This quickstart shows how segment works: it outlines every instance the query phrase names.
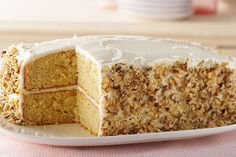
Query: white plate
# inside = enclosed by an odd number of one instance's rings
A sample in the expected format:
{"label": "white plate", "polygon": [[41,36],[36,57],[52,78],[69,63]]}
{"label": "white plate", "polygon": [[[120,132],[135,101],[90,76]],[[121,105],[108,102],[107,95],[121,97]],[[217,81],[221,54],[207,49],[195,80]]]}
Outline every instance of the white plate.
{"label": "white plate", "polygon": [[53,145],[64,146],[91,146],[114,145],[124,144],[139,143],[152,142],[161,141],[166,141],[183,139],[200,137],[219,134],[219,133],[223,133],[234,130],[236,129],[236,124],[220,127],[204,129],[189,130],[181,131],[164,132],[158,133],[153,133],[134,135],[111,136],[105,137],[96,137],[91,135],[78,124],[69,124],[57,125],[41,126],[33,127],[19,126],[6,122],[4,119],[0,118],[0,132],[20,140],[32,143]]}
{"label": "white plate", "polygon": [[191,15],[192,17],[193,11],[191,10],[187,12],[176,12],[170,13],[164,12],[160,13],[162,12],[155,13],[145,12],[130,10],[128,10],[120,8],[120,12],[125,15],[130,16],[134,18],[146,19],[151,20],[178,20],[190,17]]}
{"label": "white plate", "polygon": [[191,0],[118,0],[118,2],[121,1],[125,1],[131,3],[189,3],[193,1]]}
{"label": "white plate", "polygon": [[132,5],[139,6],[166,6],[181,7],[188,6],[192,4],[191,2],[177,3],[170,2],[166,3],[158,2],[154,3],[142,2],[131,2],[120,0],[118,4]]}
{"label": "white plate", "polygon": [[121,9],[133,11],[145,12],[152,13],[168,13],[183,12],[181,13],[185,12],[188,12],[192,10],[192,7],[186,8],[158,8],[144,7],[140,7],[126,6],[120,5],[119,8]]}
{"label": "white plate", "polygon": [[138,6],[151,7],[149,6],[154,7],[187,7],[191,5],[193,4],[191,2],[177,3],[173,2],[175,3],[171,2],[167,3],[157,2],[156,3],[140,2],[136,1],[138,2],[131,2],[120,0],[119,2],[118,0],[118,5],[123,4],[121,5],[134,6]]}

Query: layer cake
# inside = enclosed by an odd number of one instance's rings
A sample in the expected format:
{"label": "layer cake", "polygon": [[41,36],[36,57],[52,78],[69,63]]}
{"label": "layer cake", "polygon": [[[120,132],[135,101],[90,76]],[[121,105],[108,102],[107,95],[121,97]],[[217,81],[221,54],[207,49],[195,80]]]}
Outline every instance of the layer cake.
{"label": "layer cake", "polygon": [[2,54],[2,66],[0,76],[0,109],[6,119],[19,125],[40,125],[70,123],[79,123],[92,133],[99,136],[109,136],[180,130],[206,128],[227,125],[236,123],[236,87],[235,62],[233,58],[221,56],[213,50],[195,43],[139,36],[124,36],[112,35],[104,36],[100,35],[70,38],[30,44],[21,44],[9,47]]}

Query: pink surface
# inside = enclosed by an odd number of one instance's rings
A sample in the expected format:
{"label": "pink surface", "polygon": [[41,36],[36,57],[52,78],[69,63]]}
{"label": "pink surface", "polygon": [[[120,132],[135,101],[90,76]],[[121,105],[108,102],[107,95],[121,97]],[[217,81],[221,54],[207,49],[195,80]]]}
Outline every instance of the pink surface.
{"label": "pink surface", "polygon": [[34,144],[26,143],[4,136],[0,133],[0,157],[62,157],[66,157],[85,156],[92,157],[90,156],[103,157],[124,156],[135,157],[146,156],[144,157],[155,156],[161,156],[190,157],[224,157],[236,157],[236,131],[233,132],[231,132],[215,136],[193,139],[178,141],[161,142],[141,144],[137,144],[118,146],[91,147],[60,147]]}
{"label": "pink surface", "polygon": [[212,15],[217,13],[217,8],[218,0],[194,0],[193,3],[194,1],[193,5],[194,3],[194,10],[195,14],[200,15]]}

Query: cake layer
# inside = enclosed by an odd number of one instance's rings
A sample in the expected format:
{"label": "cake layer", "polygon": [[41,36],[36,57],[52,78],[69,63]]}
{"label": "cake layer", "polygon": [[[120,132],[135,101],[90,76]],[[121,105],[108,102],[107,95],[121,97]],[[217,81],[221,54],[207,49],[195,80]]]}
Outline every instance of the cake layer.
{"label": "cake layer", "polygon": [[75,50],[71,49],[55,52],[40,58],[35,59],[25,65],[24,72],[24,89],[28,91],[35,90],[45,89],[59,87],[75,85],[78,85],[84,89],[85,89],[89,96],[90,96],[98,102],[101,96],[100,84],[100,70],[97,65],[97,64],[87,59],[79,53],[76,54]]}
{"label": "cake layer", "polygon": [[50,54],[44,57],[33,60],[25,66],[24,71],[24,89],[26,90],[51,88],[72,85],[76,85],[77,83],[77,59],[76,54],[74,50],[66,50],[68,51],[64,51],[54,52],[54,54]]}
{"label": "cake layer", "polygon": [[102,122],[101,120],[100,111],[98,107],[90,100],[87,98],[89,97],[84,94],[79,92],[77,94],[77,106],[74,111],[76,118],[76,122],[78,122],[81,124],[92,133],[96,135],[98,135],[100,131],[99,132],[100,123]]}
{"label": "cake layer", "polygon": [[99,109],[84,93],[77,90],[69,90],[55,91],[51,90],[51,92],[34,93],[28,94],[23,95],[22,113],[23,113],[22,117],[26,124],[37,125],[53,124],[70,123],[79,123],[86,128],[93,134],[97,135],[99,131],[100,117]]}
{"label": "cake layer", "polygon": [[22,109],[23,117],[24,121],[31,123],[35,125],[55,124],[66,123],[71,123],[75,122],[75,118],[74,111],[77,105],[77,92],[72,90],[73,91],[65,91],[51,92],[45,93],[23,94],[23,100]]}
{"label": "cake layer", "polygon": [[101,97],[101,69],[99,69],[98,65],[92,61],[88,59],[82,55],[78,52],[77,55],[77,59],[78,81],[78,85],[84,89],[89,96],[93,98],[96,102],[99,102]]}
{"label": "cake layer", "polygon": [[192,129],[214,127],[236,123],[236,71],[227,68],[227,63],[219,63],[208,61],[201,61],[194,66],[191,60],[180,60],[167,63],[158,64],[150,67],[139,67],[122,63],[118,63],[112,66],[108,66],[103,69],[103,81],[102,85],[104,97],[104,116],[102,129],[104,135],[111,135],[130,134],[154,132]]}

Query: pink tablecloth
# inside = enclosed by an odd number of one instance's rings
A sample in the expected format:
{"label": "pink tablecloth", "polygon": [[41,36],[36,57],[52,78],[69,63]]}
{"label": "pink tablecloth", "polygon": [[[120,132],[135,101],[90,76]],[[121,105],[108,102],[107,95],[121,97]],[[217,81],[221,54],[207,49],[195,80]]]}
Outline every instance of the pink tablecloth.
{"label": "pink tablecloth", "polygon": [[232,132],[214,136],[201,138],[178,141],[161,142],[142,144],[125,145],[121,146],[87,147],[60,147],[34,144],[26,143],[4,136],[0,133],[0,157],[62,157],[66,157],[85,156],[92,157],[90,156],[103,157],[124,156],[135,157],[146,156],[144,157],[154,156],[159,156],[192,157],[227,157],[236,157],[236,131]]}

